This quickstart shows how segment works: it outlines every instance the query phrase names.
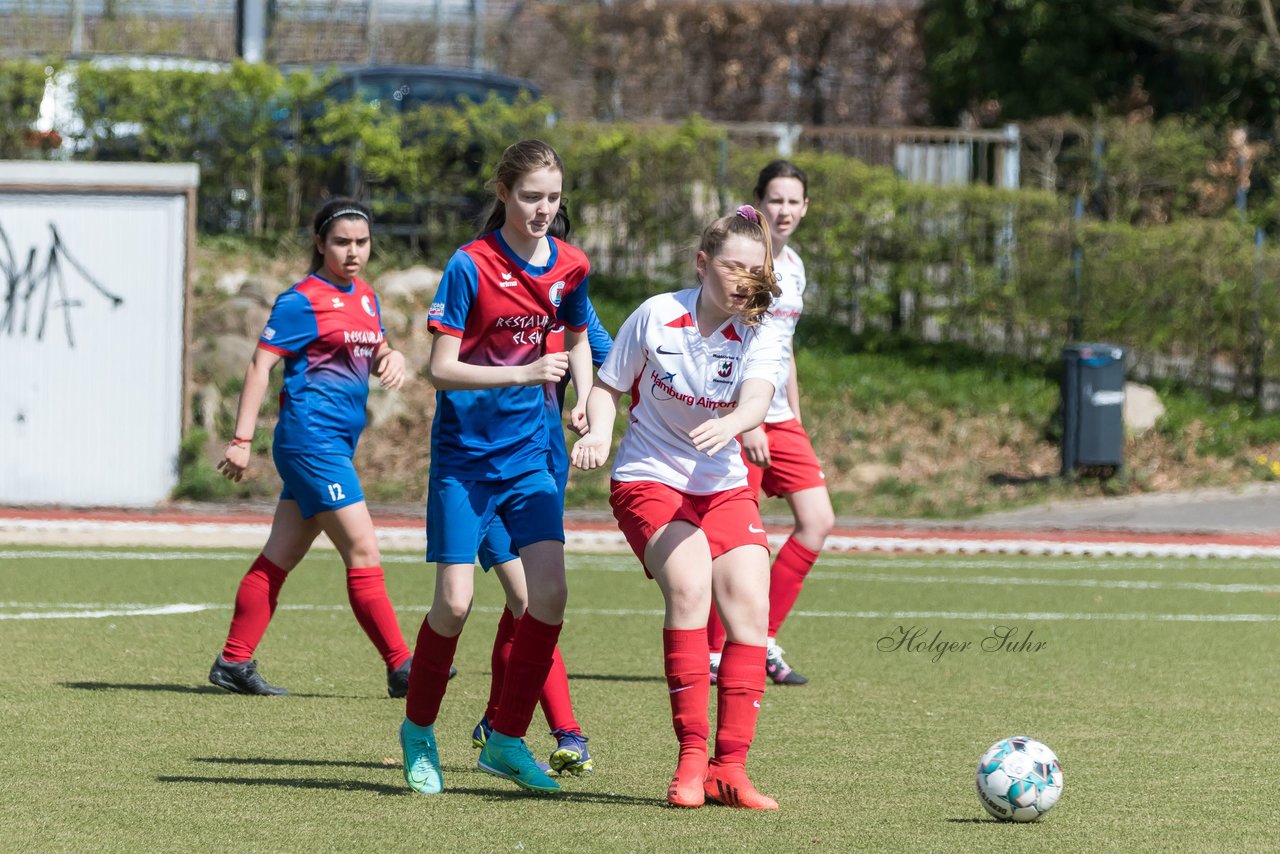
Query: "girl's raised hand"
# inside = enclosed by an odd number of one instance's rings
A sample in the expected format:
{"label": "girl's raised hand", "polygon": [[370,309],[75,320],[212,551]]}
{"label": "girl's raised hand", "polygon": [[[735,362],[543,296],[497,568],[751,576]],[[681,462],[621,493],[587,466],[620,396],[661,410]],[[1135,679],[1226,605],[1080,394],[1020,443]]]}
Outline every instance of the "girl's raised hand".
{"label": "girl's raised hand", "polygon": [[734,439],[737,434],[737,428],[731,418],[713,418],[707,420],[692,430],[689,434],[696,450],[712,456]]}
{"label": "girl's raised hand", "polygon": [[758,467],[769,467],[771,463],[771,458],[768,438],[762,426],[741,434],[739,438],[743,448],[744,454],[747,460]]}
{"label": "girl's raised hand", "polygon": [[216,466],[217,470],[230,480],[239,482],[247,469],[251,455],[251,450],[248,444],[228,444],[225,449],[223,457]]}
{"label": "girl's raised hand", "polygon": [[587,434],[589,427],[586,414],[586,401],[584,395],[583,399],[578,400],[571,409],[569,418],[571,428],[580,436],[584,436]]}
{"label": "girl's raised hand", "polygon": [[569,363],[568,353],[561,352],[545,355],[533,363],[522,368],[520,385],[540,385],[547,382],[558,383],[568,371]]}
{"label": "girl's raised hand", "polygon": [[596,436],[588,432],[574,444],[571,454],[571,461],[574,466],[584,471],[590,471],[603,465],[607,460],[609,452],[609,441],[603,437]]}
{"label": "girl's raised hand", "polygon": [[401,352],[392,349],[382,356],[375,366],[375,373],[379,378],[381,387],[388,390],[398,390],[403,384],[406,377],[404,356]]}

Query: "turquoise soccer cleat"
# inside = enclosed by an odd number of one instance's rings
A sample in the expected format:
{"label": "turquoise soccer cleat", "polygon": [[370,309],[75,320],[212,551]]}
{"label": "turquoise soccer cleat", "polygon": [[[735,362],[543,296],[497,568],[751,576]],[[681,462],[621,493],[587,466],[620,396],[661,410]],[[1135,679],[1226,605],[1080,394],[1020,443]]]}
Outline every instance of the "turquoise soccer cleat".
{"label": "turquoise soccer cleat", "polygon": [[422,794],[437,794],[443,790],[443,782],[433,726],[419,727],[406,718],[400,728],[400,738],[403,755],[403,774],[410,788]]}
{"label": "turquoise soccer cleat", "polygon": [[476,765],[483,771],[512,781],[522,788],[535,792],[546,794],[558,792],[560,788],[559,784],[545,773],[536,761],[522,739],[512,737],[493,730],[489,735]]}

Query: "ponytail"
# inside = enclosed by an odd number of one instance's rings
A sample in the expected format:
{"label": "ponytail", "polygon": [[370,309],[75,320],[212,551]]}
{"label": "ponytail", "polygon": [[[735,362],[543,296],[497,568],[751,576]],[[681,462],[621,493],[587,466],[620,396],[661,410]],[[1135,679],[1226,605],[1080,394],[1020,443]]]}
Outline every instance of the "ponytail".
{"label": "ponytail", "polygon": [[714,259],[730,236],[744,236],[763,244],[765,251],[764,263],[758,274],[742,269],[729,274],[740,291],[745,291],[746,297],[739,315],[746,325],[755,326],[762,322],[768,314],[773,301],[782,292],[776,281],[771,242],[771,235],[763,216],[756,208],[744,204],[732,214],[716,220],[704,229],[699,248],[709,258]]}

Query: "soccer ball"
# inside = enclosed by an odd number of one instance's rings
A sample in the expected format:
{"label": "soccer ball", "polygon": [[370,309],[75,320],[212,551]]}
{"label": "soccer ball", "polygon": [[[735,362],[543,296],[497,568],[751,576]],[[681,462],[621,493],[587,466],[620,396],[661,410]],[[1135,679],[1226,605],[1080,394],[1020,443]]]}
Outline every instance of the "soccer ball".
{"label": "soccer ball", "polygon": [[1037,820],[1050,810],[1060,797],[1064,783],[1062,767],[1054,752],[1043,743],[1025,736],[1017,736],[998,741],[985,752],[977,766],[976,785],[979,799],[989,814],[1002,821],[1029,822]]}

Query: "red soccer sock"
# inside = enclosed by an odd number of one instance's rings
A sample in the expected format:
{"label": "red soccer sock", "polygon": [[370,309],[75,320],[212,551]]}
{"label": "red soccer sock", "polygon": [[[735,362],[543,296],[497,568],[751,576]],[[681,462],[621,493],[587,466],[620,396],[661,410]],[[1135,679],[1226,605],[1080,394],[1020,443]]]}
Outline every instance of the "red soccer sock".
{"label": "red soccer sock", "polygon": [[431,726],[435,721],[449,681],[449,674],[460,635],[448,637],[436,633],[430,626],[428,620],[424,618],[418,635],[409,676],[406,704],[406,717],[417,726]]}
{"label": "red soccer sock", "polygon": [[484,716],[491,724],[496,716],[512,644],[516,630],[517,621],[509,608],[504,607],[497,629],[491,654],[491,679],[490,692]]}
{"label": "red soccer sock", "polygon": [[552,664],[540,696],[540,703],[549,727],[551,731],[581,732],[580,727],[574,716],[566,669],[558,645],[553,652]]}
{"label": "red soccer sock", "polygon": [[726,637],[726,631],[720,619],[717,608],[713,602],[710,612],[707,628],[708,651],[713,654],[720,653],[724,645]]}
{"label": "red soccer sock", "polygon": [[238,588],[228,636],[222,652],[223,659],[229,662],[241,662],[250,660],[275,611],[279,593],[288,573],[260,554],[243,577]]}
{"label": "red soccer sock", "polygon": [[781,547],[772,565],[770,585],[770,600],[768,637],[775,637],[797,600],[806,577],[820,555],[801,544],[792,536]]}
{"label": "red soccer sock", "polygon": [[551,625],[540,621],[527,612],[518,621],[512,645],[498,710],[492,725],[497,732],[515,738],[523,738],[526,732],[549,672],[562,624]]}
{"label": "red soccer sock", "polygon": [[730,641],[725,644],[719,670],[717,689],[718,712],[714,764],[745,764],[747,753],[754,737],[761,699],[764,694],[766,647]]}
{"label": "red soccer sock", "polygon": [[358,622],[377,649],[388,669],[392,671],[408,660],[412,653],[405,642],[392,605],[386,593],[383,569],[379,566],[359,568],[348,568],[346,581],[350,605]]}
{"label": "red soccer sock", "polygon": [[710,729],[708,707],[710,689],[706,629],[663,629],[664,665],[671,705],[673,726],[679,743],[682,764],[688,754],[700,752],[705,757]]}

